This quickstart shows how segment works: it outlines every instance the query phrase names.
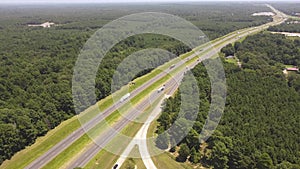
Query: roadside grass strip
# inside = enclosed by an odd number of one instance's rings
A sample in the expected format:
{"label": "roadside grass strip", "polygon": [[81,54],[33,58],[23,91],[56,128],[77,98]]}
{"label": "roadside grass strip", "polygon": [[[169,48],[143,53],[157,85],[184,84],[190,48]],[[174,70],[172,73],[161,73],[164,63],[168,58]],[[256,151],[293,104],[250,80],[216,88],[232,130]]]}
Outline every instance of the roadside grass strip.
{"label": "roadside grass strip", "polygon": [[124,163],[120,168],[121,169],[127,169],[133,165],[134,165],[138,168],[136,169],[146,169],[146,168],[141,158],[138,146],[134,146],[134,147],[130,153],[129,155],[132,157],[138,157],[136,158],[127,158]]}

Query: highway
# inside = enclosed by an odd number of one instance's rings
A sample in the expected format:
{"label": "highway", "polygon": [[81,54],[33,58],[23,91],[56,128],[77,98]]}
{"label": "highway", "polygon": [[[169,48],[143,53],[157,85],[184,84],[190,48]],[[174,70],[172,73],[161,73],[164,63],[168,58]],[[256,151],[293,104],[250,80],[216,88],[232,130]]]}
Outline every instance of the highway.
{"label": "highway", "polygon": [[[130,122],[132,122],[131,121],[127,119],[131,119],[133,120],[142,112],[133,110],[133,111],[128,114],[128,117],[123,118],[120,122],[117,123],[114,129],[117,131],[112,130],[107,132],[107,134],[99,136],[99,143],[97,139],[96,143],[98,144],[94,144],[78,157],[76,159],[68,168],[83,167],[111,140],[116,136],[118,132]],[[258,27],[253,29],[242,31],[238,34],[238,38],[232,38],[237,36],[237,35],[233,35],[229,36],[222,41],[218,42],[214,45],[212,46],[217,46],[215,49],[211,50],[210,46],[203,49],[202,51],[205,51],[210,50],[204,54],[196,61],[192,63],[188,66],[190,70],[191,69],[202,61],[206,59],[210,58],[214,56],[225,46],[230,43],[232,43],[238,40],[239,39],[244,37],[259,30],[262,27]],[[177,88],[179,85],[183,77],[184,73],[187,70],[183,69],[182,71],[178,72],[178,74],[166,84],[166,88]],[[148,106],[149,106],[147,101],[149,99],[145,99],[142,103],[141,106],[137,106],[139,110],[142,110]],[[199,53],[194,53],[185,60],[189,60],[195,57],[198,57]],[[154,95],[153,99],[159,98],[158,97],[158,95],[155,95],[156,91],[154,91]],[[180,65],[185,64],[183,63],[179,64],[176,64],[177,68]],[[276,21],[276,24],[281,23],[281,20],[280,22]],[[176,69],[175,67],[172,69]],[[171,82],[175,80],[175,82]],[[144,151],[146,150],[141,150]]]}
{"label": "highway", "polygon": [[[93,119],[86,123],[80,128],[75,131],[67,137],[53,147],[26,167],[26,169],[37,169],[41,168],[49,162],[56,156],[64,150],[82,136],[88,131],[94,127],[100,122],[102,121],[112,113],[117,110],[128,102],[129,99],[134,97],[160,79],[167,75],[167,72],[162,72],[139,87],[133,91],[131,92],[131,96],[126,101],[122,102],[118,102],[113,105],[107,109],[102,113],[100,113],[95,117]],[[173,69],[181,65],[177,64]]]}
{"label": "highway", "polygon": [[[157,92],[157,90],[154,90],[149,97],[144,99],[137,107],[131,109],[122,119],[112,126],[109,130],[105,131],[105,133],[100,135],[94,142],[91,146],[82,153],[66,168],[68,168],[72,169],[76,167],[84,167],[91,159],[117,135],[118,135],[121,130],[127,125],[139,116],[147,107],[151,106],[150,100],[156,101],[163,93],[164,92]],[[178,79],[182,79],[185,71],[182,71],[182,72],[178,74],[173,78],[166,83],[165,84],[165,90],[173,90],[177,88],[178,86]]]}
{"label": "highway", "polygon": [[[61,141],[45,153],[30,164],[25,168],[28,169],[37,169],[41,168],[49,162],[56,156],[64,150],[78,139],[85,134],[85,132],[90,130],[100,122],[107,117],[116,110],[117,110],[122,106],[127,103],[130,98],[132,98],[139,94],[142,91],[146,89],[154,83],[165,76],[171,71],[184,64],[184,62],[180,62],[180,64],[176,64],[174,68],[172,68],[172,70],[166,70],[166,72],[162,72],[139,87],[133,91],[132,90],[131,95],[129,99],[127,100],[123,102],[118,102],[111,106],[102,113],[100,111],[99,114],[91,120],[83,125],[83,126],[75,131],[67,137]],[[202,50],[205,51],[207,50],[211,47],[209,46]],[[197,56],[196,52],[195,54],[191,55],[190,58]],[[231,37],[230,35],[230,37],[227,37],[223,40],[226,40]]]}
{"label": "highway", "polygon": [[141,157],[146,168],[149,169],[156,169],[156,167],[152,160],[147,148],[147,131],[151,123],[160,113],[162,111],[161,106],[165,98],[168,98],[169,94],[168,96],[163,98],[156,106],[151,113],[146,123],[144,123],[140,130],[138,132],[120,156],[116,163],[118,166],[116,169],[120,168],[125,161],[128,157],[133,148],[137,145],[138,145],[140,152]]}
{"label": "highway", "polygon": [[[112,113],[117,110],[124,105],[127,104],[129,99],[134,97],[160,79],[167,75],[167,74],[170,70],[165,71],[167,72],[163,72],[159,74],[142,85],[133,91],[131,92],[131,96],[126,101],[122,102],[118,102],[113,105],[107,109],[102,113],[100,113],[95,117],[93,119],[86,123],[80,128],[75,131],[67,137],[53,147],[26,167],[26,169],[37,169],[41,168],[49,162],[56,156],[64,150],[82,136],[88,131],[90,130],[107,117]],[[178,64],[172,69],[173,70],[185,63],[184,62],[180,63],[182,64]],[[126,120],[134,118],[128,116]]]}
{"label": "highway", "polygon": [[157,169],[154,163],[151,158],[151,156],[148,150],[147,145],[147,132],[150,126],[151,122],[155,120],[158,117],[162,110],[161,106],[164,100],[172,96],[176,91],[179,85],[180,84],[176,83],[178,85],[173,85],[173,87],[172,88],[168,88],[168,90],[165,90],[164,95],[165,93],[165,97],[162,99],[160,101],[151,112],[148,118],[133,139],[126,148],[120,156],[115,165],[117,164],[118,166],[116,169],[120,168],[125,161],[128,157],[135,145],[138,145],[141,157],[146,168],[149,169]]}
{"label": "highway", "polygon": [[[90,130],[116,110],[117,110],[125,104],[128,103],[129,99],[134,97],[160,79],[166,76],[171,70],[167,69],[166,72],[162,72],[139,87],[131,92],[130,98],[123,102],[118,102],[106,109],[105,111],[101,112],[97,115],[91,120],[86,123],[80,128],[75,131],[67,137],[54,146],[49,150],[26,167],[28,169],[36,169],[41,168],[44,166],[60,153],[82,136],[85,132]],[[68,168],[72,168],[78,166],[85,166],[89,160],[100,151],[117,133],[119,131],[129,123],[131,118],[132,120],[139,115],[141,111],[136,111],[145,109],[148,105],[147,99],[146,99],[140,103],[134,111],[130,111],[125,117],[114,125],[115,132],[109,131],[102,134],[96,141],[100,146],[91,146],[71,164]],[[269,26],[279,24],[284,21],[284,15],[283,15],[277,11],[277,13],[282,19],[274,22],[263,25],[258,27],[246,29],[241,30],[238,35],[234,33],[212,44],[212,46],[217,46],[215,50],[209,45],[200,51],[194,51],[197,52],[188,57],[191,59],[199,55],[203,56],[199,59],[201,60],[196,61],[189,66],[189,69],[196,65],[200,62],[215,55],[222,47],[239,39],[238,37],[242,37],[246,36],[251,33],[257,32],[263,29],[265,29]],[[178,85],[180,81],[179,79],[182,78],[183,72],[181,71],[172,79],[176,81],[175,85]],[[175,64],[175,66],[172,70],[176,69],[186,63],[180,62]],[[166,87],[176,88],[179,86],[171,86],[175,84],[167,84],[166,82]],[[159,95],[155,95],[151,97],[159,97]]]}

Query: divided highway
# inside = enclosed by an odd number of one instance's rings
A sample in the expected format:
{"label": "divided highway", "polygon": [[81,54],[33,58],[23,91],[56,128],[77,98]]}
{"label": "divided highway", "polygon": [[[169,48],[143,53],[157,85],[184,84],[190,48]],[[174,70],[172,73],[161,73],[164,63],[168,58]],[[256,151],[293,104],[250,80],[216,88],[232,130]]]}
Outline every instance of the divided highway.
{"label": "divided highway", "polygon": [[[76,167],[84,167],[100,150],[104,147],[127,125],[135,119],[141,114],[145,111],[142,110],[148,109],[146,108],[152,105],[149,101],[150,98],[153,102],[158,99],[164,93],[162,92],[157,92],[155,89],[150,96],[151,97],[145,99],[135,108],[134,108],[128,113],[119,121],[103,134],[100,135],[91,146],[78,157],[67,167],[71,169],[72,169]],[[183,77],[183,72],[182,72],[165,84],[167,90],[168,89],[173,89],[178,87],[177,79],[182,79]]]}
{"label": "divided highway", "polygon": [[[125,101],[116,103],[97,115],[91,120],[86,123],[80,128],[75,131],[67,137],[54,146],[49,150],[26,167],[26,169],[36,169],[41,168],[46,165],[50,161],[78,139],[85,134],[85,132],[91,129],[115,111],[117,110],[128,102],[130,98],[133,98],[156,82],[162,78],[166,77],[167,73],[175,70],[182,66],[185,62],[177,62],[174,68],[166,70],[166,72],[163,72],[154,77],[133,91],[131,92],[131,96]],[[285,19],[285,15],[277,10],[270,6],[269,7],[278,15],[274,16],[279,18],[270,23],[257,27],[245,29],[241,30],[219,39],[212,44],[212,46],[208,45],[205,45],[205,47],[199,50],[195,51],[195,53],[189,56],[188,60],[192,59],[195,57],[201,56],[201,58],[194,62],[189,65],[189,68],[192,68],[200,62],[215,55],[220,49],[228,44],[248,35],[249,34],[257,32],[268,27],[272,25],[276,25],[282,23]],[[99,146],[95,144],[91,146],[76,159],[68,168],[73,168],[79,166],[84,167],[102,148],[112,139],[113,139],[117,132],[106,131],[97,138],[97,143],[102,146]],[[128,113],[125,118],[119,121],[113,126],[116,131],[119,131],[131,121],[128,119],[133,119],[139,115],[140,111],[133,110]],[[182,77],[185,70],[183,70],[178,72],[167,84],[166,82],[166,88],[177,88]],[[138,110],[144,110],[148,105],[147,98],[138,105]],[[157,93],[153,95],[153,99],[157,98],[161,95]],[[215,50],[211,47],[213,46],[216,47]],[[176,83],[173,83],[175,79]]]}
{"label": "divided highway", "polygon": [[[258,27],[254,29],[241,32],[238,33],[239,38],[231,38],[235,36],[234,35],[226,38],[227,39],[226,43],[219,45],[214,49],[216,50],[211,50],[205,54],[200,58],[196,61],[192,63],[187,67],[192,68],[195,66],[200,62],[217,54],[218,51],[225,46],[230,43],[232,43],[243,37],[244,37],[259,30],[264,27]],[[101,142],[101,146],[99,147],[95,144],[86,151],[73,162],[68,168],[80,167],[84,167],[92,158],[95,155],[103,148],[100,147],[103,147],[109,142]],[[171,87],[174,89],[178,88],[181,80],[183,77],[185,70],[184,70],[180,72],[179,71],[178,75],[174,78],[176,82],[176,83],[169,82],[166,86],[166,88]],[[191,56],[186,59],[189,60],[198,55],[191,55]],[[274,22],[277,24],[282,22],[282,20],[281,20]],[[139,114],[132,114],[129,116],[133,115],[135,118]],[[131,121],[127,121],[127,125],[129,122]],[[145,145],[143,148],[147,148]],[[90,154],[90,159],[88,155],[88,154]],[[263,25],[266,26],[270,26],[268,25]],[[126,126],[126,125],[122,123],[122,124]],[[109,138],[110,140],[113,138]]]}

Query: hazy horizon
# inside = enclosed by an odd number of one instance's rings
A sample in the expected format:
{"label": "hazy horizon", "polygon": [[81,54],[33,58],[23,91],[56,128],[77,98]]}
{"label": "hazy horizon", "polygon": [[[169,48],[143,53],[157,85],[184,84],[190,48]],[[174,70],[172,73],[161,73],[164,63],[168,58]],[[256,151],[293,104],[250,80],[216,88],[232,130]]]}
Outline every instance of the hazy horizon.
{"label": "hazy horizon", "polygon": [[0,4],[57,4],[66,3],[70,4],[83,3],[159,3],[178,2],[220,2],[218,1],[227,2],[225,1],[230,2],[286,2],[284,3],[293,2],[299,2],[300,4],[299,0],[290,0],[286,1],[282,0],[50,0],[52,1],[46,0],[2,0],[1,2],[0,0]]}

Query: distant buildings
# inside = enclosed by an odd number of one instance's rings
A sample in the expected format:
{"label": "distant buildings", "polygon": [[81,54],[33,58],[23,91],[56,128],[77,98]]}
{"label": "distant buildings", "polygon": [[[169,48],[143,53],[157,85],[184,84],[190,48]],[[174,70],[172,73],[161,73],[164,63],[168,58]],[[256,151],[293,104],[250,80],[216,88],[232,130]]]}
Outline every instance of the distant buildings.
{"label": "distant buildings", "polygon": [[300,13],[296,12],[298,13],[294,13],[295,16],[299,16],[300,18]]}
{"label": "distant buildings", "polygon": [[282,34],[286,36],[293,36],[296,37],[294,36],[300,37],[300,33],[296,33],[284,32],[270,32],[273,34]]}
{"label": "distant buildings", "polygon": [[251,15],[253,16],[272,16],[276,15],[272,12],[258,12],[260,13],[255,13]]}
{"label": "distant buildings", "polygon": [[49,22],[44,22],[46,23],[38,24],[31,24],[27,26],[32,27],[38,27],[49,28],[54,25],[55,25],[55,23]]}
{"label": "distant buildings", "polygon": [[291,68],[285,68],[283,71],[284,74],[288,74],[288,72],[299,72],[299,68],[293,67]]}
{"label": "distant buildings", "polygon": [[226,59],[233,59],[235,57],[232,55],[228,55],[230,56],[226,56]]}
{"label": "distant buildings", "polygon": [[203,35],[199,36],[199,40],[206,38],[204,37],[206,36]]}
{"label": "distant buildings", "polygon": [[286,68],[287,71],[297,71],[298,73],[299,69],[300,68],[293,67],[291,68]]}
{"label": "distant buildings", "polygon": [[289,21],[291,22],[287,22],[287,24],[300,24],[300,22],[298,21]]}

